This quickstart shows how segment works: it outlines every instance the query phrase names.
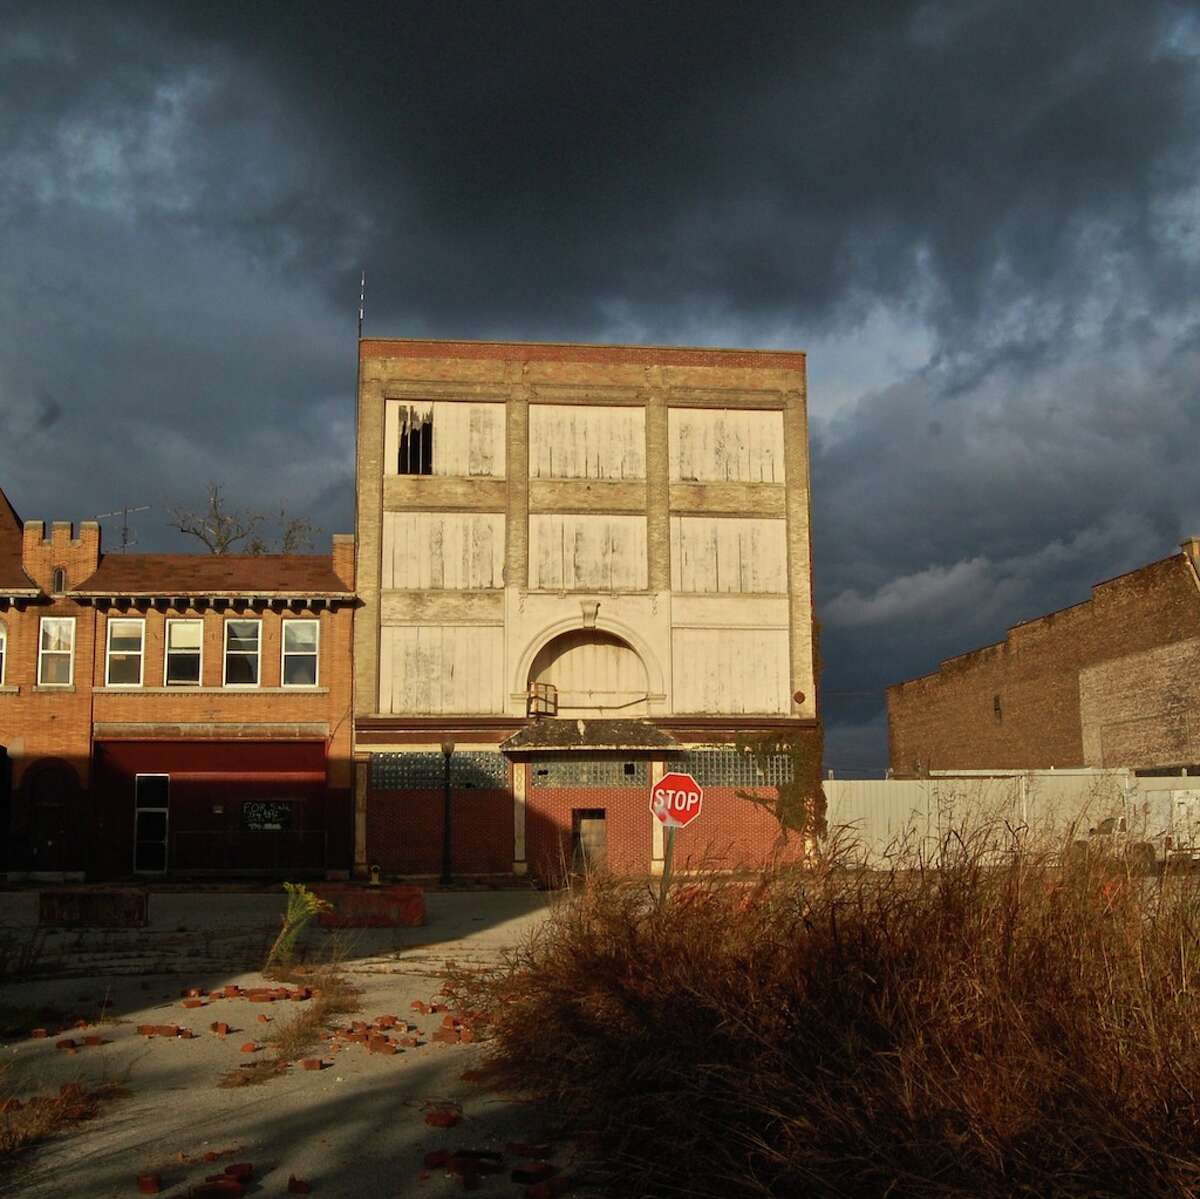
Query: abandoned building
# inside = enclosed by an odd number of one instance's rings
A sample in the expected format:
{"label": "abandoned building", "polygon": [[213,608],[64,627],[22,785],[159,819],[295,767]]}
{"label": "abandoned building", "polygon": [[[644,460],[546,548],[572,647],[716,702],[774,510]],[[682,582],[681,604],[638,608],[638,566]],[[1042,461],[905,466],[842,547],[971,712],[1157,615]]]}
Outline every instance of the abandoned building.
{"label": "abandoned building", "polygon": [[354,550],[351,536],[334,536],[332,555],[213,555],[104,554],[96,522],[68,523],[22,522],[0,491],[0,825],[8,877],[102,877],[216,872],[322,872],[349,868],[352,852],[350,730]]}
{"label": "abandoned building", "polygon": [[887,693],[890,759],[894,774],[907,777],[935,770],[1038,769],[1072,767],[1126,767],[1148,774],[1200,770],[1200,539],[1189,538],[1178,553],[1094,586],[1089,600],[1012,627],[1004,641],[943,661],[935,673],[892,686]]}
{"label": "abandoned building", "polygon": [[[357,442],[357,585],[361,606],[355,619],[355,864],[361,874],[374,864],[387,873],[537,874],[548,878],[582,859],[620,872],[651,873],[663,866],[664,830],[648,809],[648,787],[669,768],[691,771],[705,788],[703,818],[679,833],[675,862],[715,866],[759,863],[788,845],[768,801],[792,776],[794,755],[738,753],[743,737],[774,736],[811,749],[819,737],[814,662],[805,358],[797,352],[388,339],[360,342]],[[442,858],[446,794],[450,808],[449,856]]]}

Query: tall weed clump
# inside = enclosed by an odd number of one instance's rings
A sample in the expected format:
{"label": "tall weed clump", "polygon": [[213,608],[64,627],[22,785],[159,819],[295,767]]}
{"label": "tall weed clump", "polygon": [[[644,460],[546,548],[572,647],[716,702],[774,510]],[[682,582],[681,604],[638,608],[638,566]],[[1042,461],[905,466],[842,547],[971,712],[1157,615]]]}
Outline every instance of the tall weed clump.
{"label": "tall weed clump", "polygon": [[300,936],[313,919],[323,912],[332,910],[332,905],[308,889],[304,884],[284,882],[283,887],[287,895],[287,904],[279,933],[269,950],[263,966],[264,973],[274,969],[290,967],[294,961],[296,947]]}
{"label": "tall weed clump", "polygon": [[884,872],[849,868],[843,846],[812,859],[806,869],[766,876],[753,885],[716,877],[680,882],[660,909],[645,886],[600,877],[561,904],[547,926],[492,975],[456,979],[461,1001],[493,1012],[492,1067],[500,1084],[543,1096],[574,1128],[598,1136],[626,1194],[726,1196],[1104,1196],[1200,1194],[1200,943],[1200,902],[1192,878],[1169,874],[1157,880],[1130,873],[1119,859],[1089,853],[1080,860],[1023,847],[999,860],[989,830],[951,833],[940,846],[939,867],[900,857]]}

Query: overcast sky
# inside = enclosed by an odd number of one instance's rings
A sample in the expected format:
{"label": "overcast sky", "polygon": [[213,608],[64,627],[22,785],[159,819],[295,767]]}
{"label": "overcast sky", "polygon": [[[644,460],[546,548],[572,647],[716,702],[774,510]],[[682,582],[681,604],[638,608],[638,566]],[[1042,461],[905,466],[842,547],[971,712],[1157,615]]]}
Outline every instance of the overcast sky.
{"label": "overcast sky", "polygon": [[[169,508],[222,481],[233,502],[312,517],[328,533],[352,528],[353,403],[359,268],[367,269],[367,335],[647,342],[801,348],[809,352],[816,588],[823,635],[829,766],[846,773],[886,766],[882,688],[1002,635],[1015,621],[1086,598],[1090,584],[1173,552],[1182,536],[1200,533],[1200,20],[1196,6],[1143,0],[949,0],[945,3],[578,2],[528,3],[31,3],[0,0],[0,483],[25,519],[83,519],[132,504],[139,550],[188,549],[165,527]],[[119,545],[119,522],[107,521],[106,547]]]}

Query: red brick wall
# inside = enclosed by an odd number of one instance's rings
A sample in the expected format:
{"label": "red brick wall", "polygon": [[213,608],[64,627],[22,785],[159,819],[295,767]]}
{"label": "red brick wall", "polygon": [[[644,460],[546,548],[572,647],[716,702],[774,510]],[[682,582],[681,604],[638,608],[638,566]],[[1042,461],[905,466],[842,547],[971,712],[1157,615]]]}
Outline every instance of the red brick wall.
{"label": "red brick wall", "polygon": [[[1048,768],[1084,765],[1079,692],[1079,668],[1197,636],[1200,631],[1200,592],[1188,561],[1182,553],[1094,587],[1091,600],[1012,628],[1004,642],[943,662],[938,672],[887,689],[891,768],[902,775],[930,769]],[[995,712],[995,697],[999,697],[1000,713]]]}
{"label": "red brick wall", "polygon": [[[439,789],[369,790],[367,798],[366,837],[368,864],[380,866],[387,874],[426,874],[441,873],[444,792]],[[512,873],[514,840],[513,795],[506,789],[468,789],[452,793],[452,871],[456,875]]]}
{"label": "red brick wall", "polygon": [[705,786],[701,815],[686,828],[677,831],[673,862],[674,870],[685,870],[759,868],[777,858],[781,861],[793,861],[801,857],[802,845],[800,837],[784,834],[771,809],[744,797],[748,792],[772,802],[777,795],[773,788],[743,788],[728,786]]}
{"label": "red brick wall", "polygon": [[561,787],[541,788],[530,785],[526,806],[526,855],[530,871],[543,880],[556,881],[562,876],[564,865],[569,868],[572,860],[573,810],[601,810],[605,811],[608,869],[617,874],[646,874],[650,872],[652,831],[648,792],[645,788],[621,787]]}

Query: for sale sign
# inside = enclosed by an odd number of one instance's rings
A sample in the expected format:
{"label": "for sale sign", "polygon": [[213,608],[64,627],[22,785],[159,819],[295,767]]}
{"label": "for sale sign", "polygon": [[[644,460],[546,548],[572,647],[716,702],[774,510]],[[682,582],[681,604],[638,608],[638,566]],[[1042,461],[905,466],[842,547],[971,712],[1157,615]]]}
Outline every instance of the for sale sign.
{"label": "for sale sign", "polygon": [[694,821],[700,814],[703,797],[702,789],[693,777],[686,773],[674,772],[667,774],[652,786],[650,796],[650,809],[662,824],[668,828],[685,827]]}

